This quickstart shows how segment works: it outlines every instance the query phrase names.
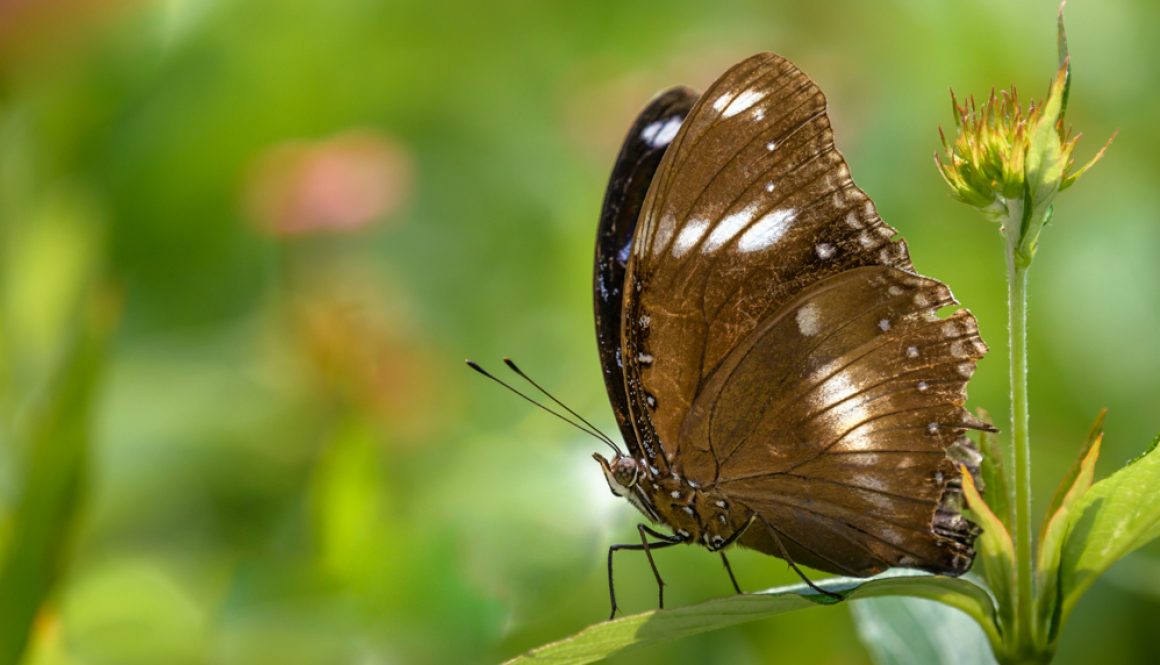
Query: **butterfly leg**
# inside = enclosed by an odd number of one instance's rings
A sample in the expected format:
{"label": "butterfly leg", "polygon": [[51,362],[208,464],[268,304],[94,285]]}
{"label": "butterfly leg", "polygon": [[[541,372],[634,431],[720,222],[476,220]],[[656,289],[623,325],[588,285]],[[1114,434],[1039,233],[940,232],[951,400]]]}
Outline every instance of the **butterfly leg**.
{"label": "butterfly leg", "polygon": [[724,566],[728,574],[733,587],[738,594],[743,593],[740,588],[729,562],[725,554],[724,549],[736,541],[755,521],[757,515],[751,515],[745,524],[734,532],[720,544],[709,548],[712,550],[719,551]]}
{"label": "butterfly leg", "polygon": [[818,586],[809,579],[798,567],[789,554],[778,534],[776,529],[767,523],[764,523],[767,529],[781,553],[782,558],[784,558],[797,575],[814,591],[837,600],[842,600],[843,596],[839,594],[826,590]]}
{"label": "butterfly leg", "polygon": [[[647,557],[658,584],[659,607],[663,608],[663,591],[664,583],[651,553],[652,550],[667,547],[685,542],[684,538],[662,534],[642,524],[638,524],[638,532],[641,538],[641,544],[615,544],[610,546],[607,559],[610,602],[611,607],[610,620],[615,617],[618,607],[615,595],[613,569],[613,553],[619,550],[625,550],[644,551]],[[650,543],[647,539],[650,535],[660,540]]]}
{"label": "butterfly leg", "polygon": [[720,552],[721,559],[728,574],[731,582],[737,594],[741,594],[743,593],[740,588],[734,574],[730,564],[726,556],[724,550]]}

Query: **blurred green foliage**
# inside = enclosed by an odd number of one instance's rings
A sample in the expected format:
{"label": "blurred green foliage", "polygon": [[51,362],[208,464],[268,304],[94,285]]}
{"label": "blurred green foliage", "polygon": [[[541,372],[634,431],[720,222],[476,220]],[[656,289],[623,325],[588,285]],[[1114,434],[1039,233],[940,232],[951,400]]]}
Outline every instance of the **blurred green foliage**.
{"label": "blurred green foliage", "polygon": [[[632,539],[633,510],[613,500],[589,455],[596,444],[473,377],[460,361],[514,355],[534,377],[612,430],[593,340],[589,286],[594,228],[608,170],[628,122],[654,91],[680,82],[703,87],[731,63],[762,49],[788,55],[827,91],[839,146],[885,218],[907,237],[918,269],[946,281],[976,314],[993,349],[972,383],[972,401],[1006,423],[1002,240],[969,210],[949,200],[931,163],[939,124],[950,124],[948,87],[981,95],[1012,82],[1040,96],[1054,67],[1054,3],[772,2],[697,3],[367,2],[25,0],[0,4],[0,552],[53,568],[30,635],[27,663],[484,662],[500,660],[599,620],[608,609],[602,557],[608,544]],[[1068,7],[1074,78],[1068,120],[1100,140],[1080,143],[1081,160],[1117,127],[1121,139],[1057,210],[1032,275],[1031,384],[1037,506],[1043,507],[1100,407],[1109,406],[1101,475],[1137,454],[1155,434],[1160,393],[1160,228],[1159,93],[1149,64],[1160,60],[1160,6],[1149,0],[1107,0]],[[1082,600],[1063,635],[1058,662],[1144,662],[1152,657],[1160,584],[1160,550],[1154,545],[1128,558]],[[623,662],[866,662],[844,608],[827,607],[636,652]],[[692,547],[658,552],[674,605],[725,594],[730,588],[717,559]],[[618,594],[628,612],[652,607],[656,592],[646,562],[626,557],[618,567]],[[734,565],[744,587],[763,588],[796,580],[780,561],[738,552]],[[40,507],[49,525],[24,522],[28,499],[53,478],[72,503]],[[40,592],[25,584],[0,589],[5,603],[36,602]],[[82,446],[69,456],[48,446]]]}

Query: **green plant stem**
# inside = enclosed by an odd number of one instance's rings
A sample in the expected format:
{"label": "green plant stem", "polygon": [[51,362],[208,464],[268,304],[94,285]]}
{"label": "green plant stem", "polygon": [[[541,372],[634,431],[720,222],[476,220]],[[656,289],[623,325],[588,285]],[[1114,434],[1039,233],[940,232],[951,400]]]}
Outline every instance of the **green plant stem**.
{"label": "green plant stem", "polygon": [[1024,654],[1033,650],[1034,603],[1030,471],[1031,463],[1029,429],[1027,354],[1027,266],[1020,261],[1013,243],[1009,239],[1007,252],[1009,323],[1009,377],[1011,389],[1011,422],[1013,462],[1010,466],[1008,482],[1010,496],[1011,521],[1014,527],[1014,539],[1016,552],[1015,591],[1014,606],[1016,640]]}

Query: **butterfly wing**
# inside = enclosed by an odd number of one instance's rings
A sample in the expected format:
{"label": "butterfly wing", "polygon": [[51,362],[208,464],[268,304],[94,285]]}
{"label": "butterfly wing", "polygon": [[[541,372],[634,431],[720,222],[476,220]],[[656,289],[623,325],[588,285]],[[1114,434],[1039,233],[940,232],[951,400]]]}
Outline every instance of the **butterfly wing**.
{"label": "butterfly wing", "polygon": [[597,235],[594,282],[594,296],[597,343],[606,386],[619,427],[628,446],[634,450],[635,438],[629,420],[620,343],[621,335],[623,293],[622,288],[633,236],[643,201],[661,159],[697,98],[697,94],[688,88],[678,87],[664,92],[653,99],[639,115],[627,134],[613,169],[604,200]]}
{"label": "butterfly wing", "polygon": [[[955,513],[943,520],[968,542],[970,526],[954,512],[954,467],[945,454],[965,427],[977,425],[962,408],[964,375],[984,349],[973,331],[944,340],[936,335],[944,324],[975,330],[973,317],[962,311],[945,324],[932,311],[953,301],[944,284],[915,275],[904,242],[880,219],[872,202],[851,180],[845,161],[835,148],[822,93],[800,70],[778,55],[758,54],[732,68],[700,98],[664,157],[646,198],[627,267],[622,350],[632,426],[645,451],[655,453],[654,464],[715,488],[754,510],[762,520],[741,542],[780,556],[769,529],[776,529],[794,557],[821,569],[860,574],[902,564],[951,569],[935,534],[939,511]],[[920,368],[900,363],[912,345],[933,371],[924,379],[895,374]],[[838,461],[837,449],[856,441],[864,444]],[[901,545],[921,541],[908,555]]]}
{"label": "butterfly wing", "polygon": [[742,537],[741,543],[777,556],[782,552],[771,534],[777,533],[798,562],[844,574],[869,575],[891,566],[906,566],[953,574],[963,573],[972,561],[973,526],[961,517],[958,461],[974,468],[979,460],[963,430],[985,426],[962,409],[966,385],[976,362],[986,351],[973,317],[964,309],[943,320],[936,310],[955,303],[948,289],[939,282],[893,268],[877,266],[854,269],[813,284],[743,340],[709,378],[697,396],[682,433],[682,450],[699,469],[715,469],[717,475],[705,484],[756,513],[756,525]]}

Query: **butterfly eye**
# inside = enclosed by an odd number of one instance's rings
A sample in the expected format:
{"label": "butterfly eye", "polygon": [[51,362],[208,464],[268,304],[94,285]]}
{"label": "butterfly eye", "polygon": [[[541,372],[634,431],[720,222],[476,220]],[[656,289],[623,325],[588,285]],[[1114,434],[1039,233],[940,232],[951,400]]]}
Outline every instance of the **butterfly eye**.
{"label": "butterfly eye", "polygon": [[609,461],[597,453],[592,456],[601,466],[612,493],[617,496],[627,496],[631,489],[636,483],[639,477],[639,467],[634,459],[618,455]]}
{"label": "butterfly eye", "polygon": [[636,484],[640,472],[636,460],[629,457],[620,457],[615,459],[612,465],[612,471],[613,477],[620,486],[627,488],[631,488]]}

